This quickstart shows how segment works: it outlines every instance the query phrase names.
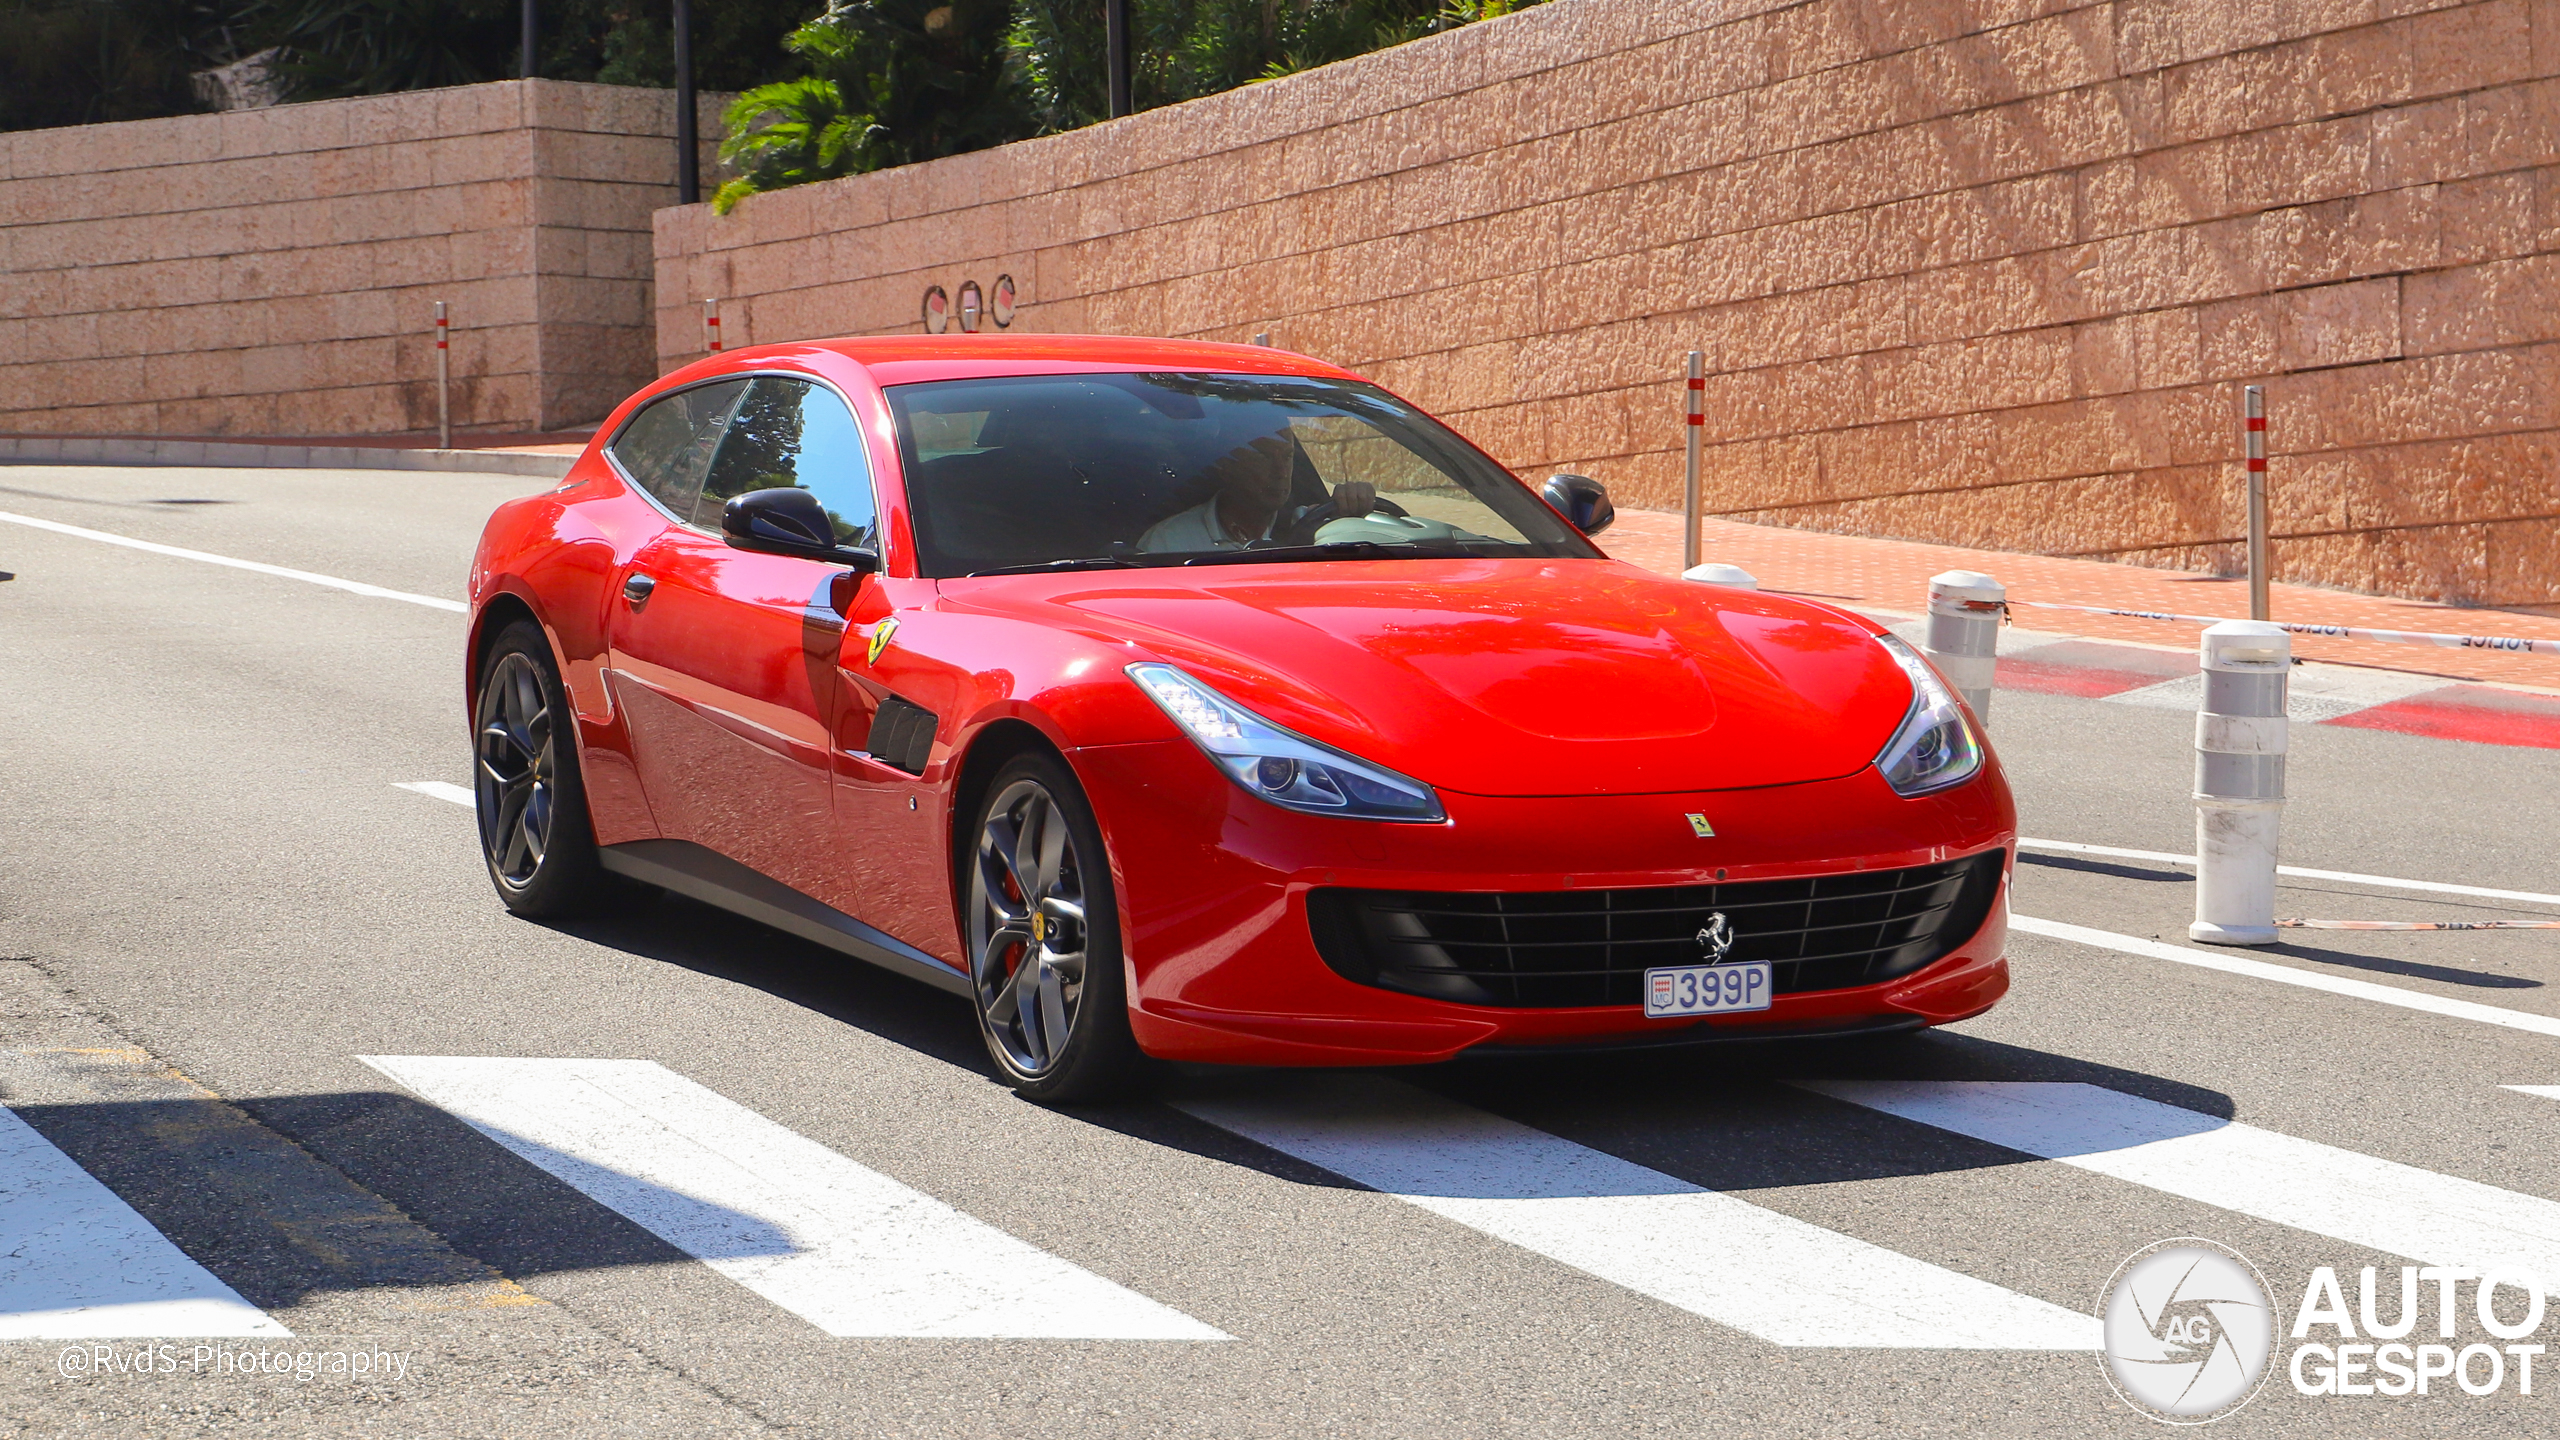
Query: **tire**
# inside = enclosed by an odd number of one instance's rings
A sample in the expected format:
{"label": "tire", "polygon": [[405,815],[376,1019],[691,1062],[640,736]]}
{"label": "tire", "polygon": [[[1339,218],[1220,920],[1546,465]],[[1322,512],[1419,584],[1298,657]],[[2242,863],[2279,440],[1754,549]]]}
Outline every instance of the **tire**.
{"label": "tire", "polygon": [[474,711],[474,794],[484,863],[502,902],[513,913],[531,919],[561,919],[592,913],[615,892],[600,864],[579,767],[575,726],[546,637],[536,624],[519,620],[501,631],[483,663]]}
{"label": "tire", "polygon": [[1127,1093],[1145,1074],[1145,1061],[1129,1027],[1116,903],[1101,835],[1080,787],[1064,762],[1047,753],[1029,753],[1008,761],[992,780],[973,820],[970,843],[961,860],[967,943],[981,1034],[1000,1075],[1022,1096],[1045,1104],[1100,1100]]}

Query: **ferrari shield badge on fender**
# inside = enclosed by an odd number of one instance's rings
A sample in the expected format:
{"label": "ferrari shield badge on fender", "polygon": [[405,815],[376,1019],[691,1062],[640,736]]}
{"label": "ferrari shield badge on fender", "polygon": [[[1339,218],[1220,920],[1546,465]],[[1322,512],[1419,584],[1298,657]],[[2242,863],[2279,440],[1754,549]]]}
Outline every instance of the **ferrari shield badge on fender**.
{"label": "ferrari shield badge on fender", "polygon": [[894,616],[883,620],[874,630],[869,640],[866,664],[876,665],[877,661],[899,626],[899,622]]}
{"label": "ferrari shield badge on fender", "polygon": [[[1687,813],[1686,818],[1695,836],[1702,838],[1714,837],[1715,831],[1705,815],[1698,813]],[[875,656],[877,642],[875,640]]]}

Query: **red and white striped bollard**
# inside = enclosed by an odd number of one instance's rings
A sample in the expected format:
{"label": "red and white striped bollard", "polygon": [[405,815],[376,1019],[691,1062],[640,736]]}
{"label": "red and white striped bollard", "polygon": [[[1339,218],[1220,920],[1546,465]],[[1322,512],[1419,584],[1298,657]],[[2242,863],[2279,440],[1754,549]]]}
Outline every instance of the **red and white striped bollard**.
{"label": "red and white striped bollard", "polygon": [[1684,490],[1684,532],[1683,573],[1700,565],[1701,487],[1704,376],[1702,352],[1690,351],[1687,357],[1686,380],[1686,456]]}
{"label": "red and white striped bollard", "polygon": [[2268,570],[2266,420],[2263,387],[2255,385],[2244,386],[2244,403],[2248,565],[2251,620],[2270,620],[2269,577]]}
{"label": "red and white striped bollard", "polygon": [[434,303],[435,355],[436,359],[439,449],[450,449],[449,362],[449,325],[446,302],[439,301]]}

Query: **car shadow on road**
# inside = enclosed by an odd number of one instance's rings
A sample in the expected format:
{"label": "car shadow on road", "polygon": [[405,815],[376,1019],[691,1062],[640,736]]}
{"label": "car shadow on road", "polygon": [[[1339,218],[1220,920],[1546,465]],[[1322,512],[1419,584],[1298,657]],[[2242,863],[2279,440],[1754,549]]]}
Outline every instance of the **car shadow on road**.
{"label": "car shadow on road", "polygon": [[[1789,1084],[1789,1080],[1874,1078],[2067,1082],[2117,1090],[2222,1120],[2235,1114],[2227,1094],[2152,1075],[1941,1030],[1885,1039],[1809,1041],[1490,1060],[1372,1071],[1381,1084],[1409,1083],[1714,1189],[1779,1187],[2023,1164],[2031,1157],[1824,1098]],[[555,926],[591,942],[756,989],[995,1082],[965,1002],[834,952],[672,895],[621,915]],[[1146,1091],[1125,1100],[1061,1108],[1096,1128],[1303,1185],[1363,1189],[1351,1180],[1185,1113],[1175,1102],[1208,1094],[1286,1094],[1303,1072],[1252,1067],[1164,1066]]]}
{"label": "car shadow on road", "polygon": [[712,978],[749,987],[918,1052],[995,1080],[967,1001],[857,959],[677,895],[660,892],[623,911],[596,918],[541,923],[560,932],[649,961],[678,966]]}
{"label": "car shadow on road", "polygon": [[[1799,1079],[1991,1080],[2078,1083],[2138,1096],[2221,1122],[2235,1117],[2231,1096],[2171,1079],[1943,1030],[1885,1040],[1815,1041],[1481,1061],[1364,1071],[1380,1088],[1408,1084],[1713,1190],[1786,1187],[2028,1164],[2034,1157],[1832,1100],[1787,1083]],[[1365,1187],[1183,1113],[1173,1105],[1189,1099],[1245,1098],[1264,1103],[1318,1090],[1300,1070],[1187,1066],[1168,1069],[1151,1104],[1080,1108],[1074,1114],[1101,1128],[1303,1184]]]}
{"label": "car shadow on road", "polygon": [[[549,928],[647,960],[678,966],[729,983],[745,985],[998,1084],[967,1001],[844,955],[673,894],[661,894],[625,912],[601,918],[548,923]],[[1272,1152],[1156,1101],[1147,1089],[1127,1099],[1059,1108],[1085,1122],[1158,1145],[1256,1169],[1299,1183],[1341,1186],[1350,1183],[1303,1162]],[[1179,1085],[1180,1067],[1164,1066],[1152,1078],[1158,1085]]]}

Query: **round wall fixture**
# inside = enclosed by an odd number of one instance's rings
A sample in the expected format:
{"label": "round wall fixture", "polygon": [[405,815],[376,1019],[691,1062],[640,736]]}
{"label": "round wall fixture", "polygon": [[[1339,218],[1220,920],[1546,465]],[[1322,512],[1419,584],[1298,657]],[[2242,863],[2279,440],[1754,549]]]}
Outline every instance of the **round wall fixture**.
{"label": "round wall fixture", "polygon": [[958,311],[961,328],[964,332],[975,333],[979,330],[984,309],[980,288],[974,280],[963,281],[958,293]]}
{"label": "round wall fixture", "polygon": [[927,333],[938,335],[945,333],[948,327],[950,316],[949,302],[943,289],[939,285],[927,286],[923,296],[922,307],[923,324]]}
{"label": "round wall fixture", "polygon": [[1015,317],[1017,308],[1017,291],[1012,277],[1008,274],[999,276],[993,287],[990,314],[994,324],[1000,328],[1009,327]]}

